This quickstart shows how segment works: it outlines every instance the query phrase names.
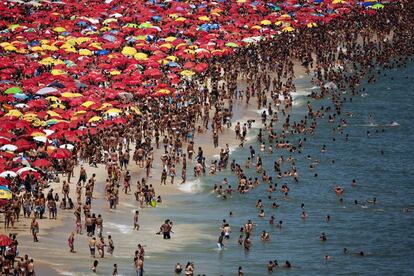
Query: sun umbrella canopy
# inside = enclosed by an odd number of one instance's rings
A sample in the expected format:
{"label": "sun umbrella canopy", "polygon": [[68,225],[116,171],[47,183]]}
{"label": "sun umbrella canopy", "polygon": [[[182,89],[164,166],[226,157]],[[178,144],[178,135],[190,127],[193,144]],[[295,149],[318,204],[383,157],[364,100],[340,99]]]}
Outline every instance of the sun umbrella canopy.
{"label": "sun umbrella canopy", "polygon": [[6,94],[13,94],[22,93],[22,89],[18,87],[11,87],[7,89],[3,92]]}
{"label": "sun umbrella canopy", "polygon": [[[12,244],[13,240],[9,237],[3,234],[0,234],[0,247],[4,247],[9,246]],[[5,188],[2,188],[5,186],[0,186],[0,199],[12,199],[10,198],[12,197],[8,198],[10,196],[4,194],[8,193],[7,194],[11,193],[11,191]]]}

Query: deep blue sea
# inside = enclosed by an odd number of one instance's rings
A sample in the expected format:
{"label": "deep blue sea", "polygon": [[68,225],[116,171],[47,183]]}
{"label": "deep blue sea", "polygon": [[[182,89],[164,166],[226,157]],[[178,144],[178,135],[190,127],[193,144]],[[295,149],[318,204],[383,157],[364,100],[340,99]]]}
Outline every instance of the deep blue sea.
{"label": "deep blue sea", "polygon": [[[223,200],[211,192],[214,183],[221,183],[224,177],[228,178],[233,187],[237,186],[237,179],[228,171],[194,181],[199,192],[170,198],[170,207],[162,209],[162,214],[173,219],[176,224],[184,223],[201,226],[194,235],[202,235],[199,240],[178,251],[152,254],[145,264],[147,275],[172,275],[174,266],[177,261],[184,264],[188,261],[195,262],[195,274],[218,275],[237,275],[238,266],[242,266],[246,275],[268,275],[266,264],[271,260],[278,260],[280,266],[287,260],[293,265],[292,269],[276,269],[274,275],[414,275],[414,174],[414,133],[412,129],[414,113],[414,63],[404,68],[390,70],[373,85],[363,84],[366,89],[364,94],[353,97],[352,103],[345,102],[343,112],[352,112],[352,117],[344,116],[348,123],[343,135],[332,133],[332,127],[338,123],[329,123],[327,117],[318,121],[318,126],[315,136],[308,135],[303,152],[293,154],[301,180],[297,185],[290,179],[276,179],[272,164],[281,155],[288,158],[289,152],[278,150],[272,154],[260,153],[266,170],[278,184],[278,189],[284,182],[290,186],[290,192],[286,199],[279,190],[272,195],[281,206],[273,210],[270,205],[273,201],[267,199],[267,184],[263,184],[246,195],[233,194],[232,198]],[[307,93],[311,91],[312,85],[303,77],[297,81],[298,93],[291,115],[292,121],[302,119],[306,112]],[[237,242],[239,230],[249,218],[257,224],[252,239],[252,249],[247,254]],[[231,225],[233,232],[230,240],[225,242],[225,250],[218,251],[216,244],[222,219],[226,219]],[[244,149],[237,149],[230,157],[242,165],[248,155],[248,143]],[[255,203],[260,197],[264,202],[266,218],[260,220]],[[272,214],[284,223],[281,230],[269,225],[268,220]],[[342,205],[332,189],[337,185],[345,188]],[[271,234],[271,240],[266,243],[261,242],[259,236],[263,229]],[[308,155],[321,162],[312,172],[309,168]],[[329,105],[329,98],[321,101],[311,101],[314,108]],[[305,205],[304,210],[309,214],[305,222],[301,218],[301,202]],[[258,177],[253,166],[247,173],[249,177]],[[319,236],[321,232],[326,233],[328,240],[321,243]],[[255,138],[251,143],[259,154],[259,145]],[[319,151],[324,144],[328,148],[326,153]],[[376,196],[378,204],[367,203]],[[364,258],[352,253],[364,251]],[[353,179],[357,180],[357,187],[350,186]],[[327,214],[331,217],[330,223],[324,220]],[[347,248],[350,253],[343,255],[343,248]],[[349,134],[349,141],[345,142],[345,134]],[[409,208],[412,212],[403,212],[403,208]],[[331,256],[330,260],[324,260],[325,255]],[[290,138],[297,141],[301,136]],[[229,211],[235,214],[229,218]],[[349,98],[348,93],[342,96]]]}

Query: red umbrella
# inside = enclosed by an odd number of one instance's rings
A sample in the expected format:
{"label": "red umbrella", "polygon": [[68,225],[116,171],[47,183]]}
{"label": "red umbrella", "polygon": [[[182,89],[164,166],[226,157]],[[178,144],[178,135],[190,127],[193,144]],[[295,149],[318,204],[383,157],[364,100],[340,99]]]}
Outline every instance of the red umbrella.
{"label": "red umbrella", "polygon": [[32,164],[33,167],[37,167],[42,168],[48,167],[52,165],[52,162],[48,161],[50,160],[42,159],[39,159],[35,160]]}
{"label": "red umbrella", "polygon": [[51,158],[61,159],[70,157],[71,156],[71,152],[70,151],[65,149],[60,149],[60,148],[56,150],[51,154],[50,155]]}
{"label": "red umbrella", "polygon": [[13,240],[7,236],[3,234],[0,234],[0,246],[3,247],[8,246],[12,244]]}

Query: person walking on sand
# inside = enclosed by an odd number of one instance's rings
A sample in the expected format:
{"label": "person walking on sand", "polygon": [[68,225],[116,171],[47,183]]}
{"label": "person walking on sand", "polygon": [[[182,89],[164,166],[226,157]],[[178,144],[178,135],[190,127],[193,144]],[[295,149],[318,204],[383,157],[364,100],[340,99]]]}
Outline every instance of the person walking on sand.
{"label": "person walking on sand", "polygon": [[37,236],[39,232],[39,225],[36,219],[37,218],[33,218],[32,220],[30,229],[33,237],[33,241],[36,242],[38,242],[38,238]]}
{"label": "person walking on sand", "polygon": [[68,245],[71,253],[76,253],[76,251],[74,251],[74,239],[75,233],[73,232],[72,231],[68,239]]}

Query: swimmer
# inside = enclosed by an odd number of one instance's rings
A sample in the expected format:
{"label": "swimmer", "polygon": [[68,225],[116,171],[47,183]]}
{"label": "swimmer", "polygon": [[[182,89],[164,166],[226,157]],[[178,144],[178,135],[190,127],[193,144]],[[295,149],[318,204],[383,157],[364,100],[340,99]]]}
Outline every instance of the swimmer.
{"label": "swimmer", "polygon": [[351,186],[354,187],[358,186],[357,185],[355,178],[354,180],[353,178]]}
{"label": "swimmer", "polygon": [[327,237],[325,233],[323,231],[319,237],[320,241],[327,241]]}
{"label": "swimmer", "polygon": [[268,232],[264,231],[263,230],[260,236],[261,240],[265,242],[270,240],[270,236]]}
{"label": "swimmer", "polygon": [[300,216],[302,220],[305,220],[308,216],[306,212],[304,211],[303,210]]}
{"label": "swimmer", "polygon": [[344,192],[344,188],[343,188],[339,186],[337,186],[336,188],[335,186],[335,191],[336,195],[342,195]]}

